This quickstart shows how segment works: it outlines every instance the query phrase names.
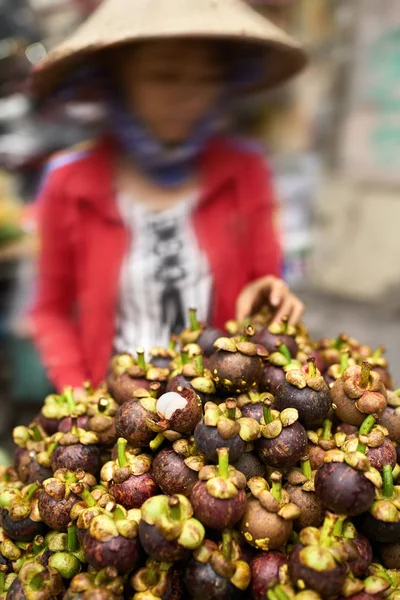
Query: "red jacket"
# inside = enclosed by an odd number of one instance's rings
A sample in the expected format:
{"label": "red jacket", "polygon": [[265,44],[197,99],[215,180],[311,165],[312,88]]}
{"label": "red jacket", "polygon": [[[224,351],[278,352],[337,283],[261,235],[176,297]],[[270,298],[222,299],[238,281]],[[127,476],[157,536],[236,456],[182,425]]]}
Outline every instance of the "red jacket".
{"label": "red jacket", "polygon": [[[80,386],[87,378],[96,385],[104,378],[113,345],[120,267],[129,242],[129,237],[117,209],[113,184],[113,167],[114,149],[112,143],[104,140],[89,148],[70,152],[53,161],[40,197],[39,210],[41,245],[37,294],[33,310],[34,336],[51,380],[59,390],[65,385]],[[242,288],[251,281],[267,274],[281,275],[281,255],[274,222],[274,202],[270,177],[263,158],[254,152],[226,139],[213,140],[205,151],[199,165],[203,187],[200,201],[193,215],[194,225],[200,245],[208,257],[213,279],[213,301],[212,324],[221,328],[235,313],[235,301]]]}

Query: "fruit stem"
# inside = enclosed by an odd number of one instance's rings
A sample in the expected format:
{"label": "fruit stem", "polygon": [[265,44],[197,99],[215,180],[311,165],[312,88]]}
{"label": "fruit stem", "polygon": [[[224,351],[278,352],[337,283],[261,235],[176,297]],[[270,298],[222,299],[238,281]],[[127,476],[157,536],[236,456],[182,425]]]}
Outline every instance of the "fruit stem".
{"label": "fruit stem", "polygon": [[276,585],[274,589],[274,591],[278,600],[289,600],[288,596],[280,586],[281,585]]}
{"label": "fruit stem", "polygon": [[195,358],[196,370],[200,377],[203,377],[204,375],[204,364],[203,355],[201,354],[197,354]]}
{"label": "fruit stem", "polygon": [[68,551],[72,553],[72,552],[76,552],[78,549],[78,542],[76,526],[74,525],[70,525],[68,526],[67,535],[68,535],[67,542]]}
{"label": "fruit stem", "polygon": [[30,485],[26,493],[25,494],[24,499],[28,502],[30,502],[32,499],[37,490],[41,487],[40,486],[38,483],[34,483]]}
{"label": "fruit stem", "polygon": [[232,533],[229,529],[228,531],[224,531],[222,535],[222,540],[223,546],[222,553],[226,561],[230,562],[232,559]]}
{"label": "fruit stem", "polygon": [[[359,430],[359,437],[363,435],[367,435],[370,433],[376,422],[376,420],[373,415],[369,415],[369,416],[365,418]],[[359,452],[365,454],[367,447],[366,445],[360,442],[359,443],[357,447],[357,452]]]}
{"label": "fruit stem", "polygon": [[218,460],[218,471],[219,477],[226,479],[229,477],[229,448],[217,448]]}
{"label": "fruit stem", "polygon": [[268,600],[279,600],[278,596],[277,595],[274,590],[270,589],[267,593],[267,596]]}
{"label": "fruit stem", "polygon": [[269,404],[264,403],[263,410],[263,415],[265,423],[266,424],[268,424],[272,422],[273,420],[273,418],[271,414],[271,409]]}
{"label": "fruit stem", "polygon": [[51,457],[53,452],[57,448],[59,444],[58,442],[53,442],[55,443],[50,444],[47,451],[48,456]]}
{"label": "fruit stem", "polygon": [[271,493],[275,499],[279,502],[281,502],[282,492],[282,476],[279,472],[275,472],[271,474],[272,487],[271,492]]}
{"label": "fruit stem", "polygon": [[183,366],[187,364],[188,364],[189,360],[189,355],[187,350],[181,350],[181,361]]}
{"label": "fruit stem", "polygon": [[310,460],[308,456],[308,454],[300,459],[302,472],[304,476],[311,480],[312,477],[312,470]]}
{"label": "fruit stem", "polygon": [[377,359],[381,358],[384,352],[384,347],[382,346],[378,346],[378,347],[373,353],[372,357],[373,359]]}
{"label": "fruit stem", "polygon": [[73,393],[73,390],[71,386],[67,386],[64,390],[64,397],[67,403],[69,413],[72,415],[75,412],[76,408],[76,404]]}
{"label": "fruit stem", "polygon": [[161,432],[159,433],[158,433],[156,437],[150,442],[149,446],[152,451],[157,450],[159,447],[163,442],[165,438],[164,434]]}
{"label": "fruit stem", "polygon": [[332,425],[332,421],[329,419],[325,419],[323,422],[323,429],[321,437],[322,440],[330,440],[331,438]]}
{"label": "fruit stem", "polygon": [[339,371],[341,375],[342,375],[349,365],[349,354],[348,350],[342,350],[340,353],[340,367]]}
{"label": "fruit stem", "polygon": [[145,352],[143,347],[139,346],[136,350],[137,356],[137,363],[141,370],[146,371],[146,365],[145,356]]}
{"label": "fruit stem", "polygon": [[363,361],[361,369],[360,381],[359,384],[361,388],[365,389],[368,385],[371,368],[372,367],[370,363],[366,361]]}
{"label": "fruit stem", "polygon": [[400,396],[400,388],[399,388],[395,390],[394,393],[395,394],[398,396]]}
{"label": "fruit stem", "polygon": [[127,466],[128,466],[128,462],[125,451],[126,451],[127,441],[125,438],[119,438],[117,442],[117,450],[118,464],[120,468]]}
{"label": "fruit stem", "polygon": [[175,350],[176,346],[177,340],[175,335],[172,335],[169,342],[168,347],[168,349],[172,351]]}
{"label": "fruit stem", "polygon": [[231,398],[230,398],[226,400],[226,402],[227,414],[228,418],[234,420],[236,417],[236,412],[237,404],[235,400]]}
{"label": "fruit stem", "polygon": [[169,510],[170,516],[172,520],[179,521],[181,518],[181,507],[179,498],[177,496],[173,496],[169,498],[168,503]]}
{"label": "fruit stem", "polygon": [[308,367],[308,372],[309,376],[313,378],[316,377],[316,372],[315,357],[310,357],[307,359]]}
{"label": "fruit stem", "polygon": [[29,586],[32,591],[37,591],[41,590],[42,587],[44,582],[41,576],[41,572],[39,572],[33,577],[29,583]]}
{"label": "fruit stem", "polygon": [[80,494],[80,495],[83,500],[88,508],[92,507],[96,505],[96,501],[95,499],[89,490],[85,489],[84,488]]}
{"label": "fruit stem", "polygon": [[383,496],[386,498],[392,498],[394,490],[393,485],[393,478],[392,467],[389,465],[384,465],[382,469],[383,477]]}
{"label": "fruit stem", "polygon": [[198,331],[199,329],[199,323],[197,317],[197,309],[193,308],[189,308],[189,319],[190,327],[191,331]]}
{"label": "fruit stem", "polygon": [[333,532],[333,535],[336,537],[341,537],[343,532],[343,526],[346,519],[346,515],[342,515],[344,516],[340,516],[335,524]]}
{"label": "fruit stem", "polygon": [[285,357],[288,362],[291,362],[292,358],[289,348],[285,344],[281,344],[279,347],[279,352]]}
{"label": "fruit stem", "polygon": [[153,587],[157,582],[157,569],[154,564],[150,564],[152,565],[146,569],[146,575],[145,577],[147,586],[149,587]]}
{"label": "fruit stem", "polygon": [[36,556],[42,551],[44,543],[44,539],[42,536],[38,535],[34,538],[33,543],[33,555]]}
{"label": "fruit stem", "polygon": [[6,577],[7,567],[6,565],[0,565],[0,594],[4,594],[5,590]]}
{"label": "fruit stem", "polygon": [[114,521],[125,520],[126,516],[122,508],[122,507],[117,505],[114,509],[113,511],[113,515]]}
{"label": "fruit stem", "polygon": [[33,439],[35,442],[42,441],[43,438],[37,426],[36,425],[31,428],[31,430],[33,435]]}
{"label": "fruit stem", "polygon": [[322,546],[327,547],[331,546],[332,536],[334,532],[336,522],[339,518],[338,516],[331,513],[328,513],[324,520],[321,530],[320,541]]}

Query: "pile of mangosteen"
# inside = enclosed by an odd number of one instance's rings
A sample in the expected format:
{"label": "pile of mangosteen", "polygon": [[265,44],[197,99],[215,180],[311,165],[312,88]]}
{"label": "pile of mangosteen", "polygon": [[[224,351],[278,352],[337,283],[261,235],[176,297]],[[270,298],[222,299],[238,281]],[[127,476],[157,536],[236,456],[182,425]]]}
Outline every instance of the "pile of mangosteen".
{"label": "pile of mangosteen", "polygon": [[198,322],[195,309],[190,311],[189,326],[168,348],[153,348],[147,358],[141,347],[135,356],[127,353],[112,357],[107,380],[96,390],[87,382],[84,394],[76,399],[71,388],[46,398],[41,411],[30,426],[14,429],[16,448],[13,466],[0,469],[0,597],[9,600],[290,600],[347,599],[358,600],[400,600],[400,391],[395,391],[382,347],[375,351],[344,334],[335,339],[312,340],[304,326],[273,323],[265,311],[244,324],[229,322],[225,333]]}

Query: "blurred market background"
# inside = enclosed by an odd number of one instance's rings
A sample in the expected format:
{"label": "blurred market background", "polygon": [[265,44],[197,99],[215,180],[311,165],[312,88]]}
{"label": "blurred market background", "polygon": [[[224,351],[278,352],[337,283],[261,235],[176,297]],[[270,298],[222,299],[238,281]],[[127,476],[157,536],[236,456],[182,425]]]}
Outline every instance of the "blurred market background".
{"label": "blurred market background", "polygon": [[[248,0],[259,10],[298,36],[308,48],[311,58],[309,69],[292,84],[272,94],[251,98],[237,107],[236,128],[261,144],[274,167],[286,256],[286,278],[307,304],[306,322],[316,337],[336,335],[344,331],[375,347],[379,344],[385,344],[395,377],[400,384],[400,198],[400,6],[398,0],[328,0]],[[29,69],[53,45],[63,38],[96,6],[98,0],[0,0],[0,336],[0,392],[1,412],[0,438],[4,438],[13,422],[29,418],[28,407],[40,402],[50,389],[30,342],[29,325],[25,312],[34,290],[37,241],[32,203],[48,156],[58,150],[87,138],[96,133],[96,107],[77,104],[43,110],[29,95]]]}

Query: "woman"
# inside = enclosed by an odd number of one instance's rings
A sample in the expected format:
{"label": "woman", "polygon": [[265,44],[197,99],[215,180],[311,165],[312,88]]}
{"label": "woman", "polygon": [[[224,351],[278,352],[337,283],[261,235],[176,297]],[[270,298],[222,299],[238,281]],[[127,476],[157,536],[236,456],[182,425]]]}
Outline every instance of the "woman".
{"label": "woman", "polygon": [[107,0],[71,38],[54,51],[35,70],[33,83],[39,96],[53,92],[84,63],[101,81],[108,114],[108,135],[85,148],[76,149],[53,160],[41,197],[41,232],[42,240],[37,298],[33,313],[36,340],[50,377],[58,389],[67,384],[78,387],[88,378],[97,385],[104,377],[112,351],[134,351],[137,345],[166,344],[171,333],[184,327],[188,307],[197,306],[199,317],[219,327],[235,315],[242,320],[262,298],[276,309],[275,320],[287,316],[292,324],[299,321],[304,307],[280,279],[281,255],[274,223],[274,205],[270,174],[261,155],[221,135],[221,121],[230,98],[250,90],[268,87],[285,80],[304,65],[304,55],[294,41],[239,0],[143,0],[139,2]]}

